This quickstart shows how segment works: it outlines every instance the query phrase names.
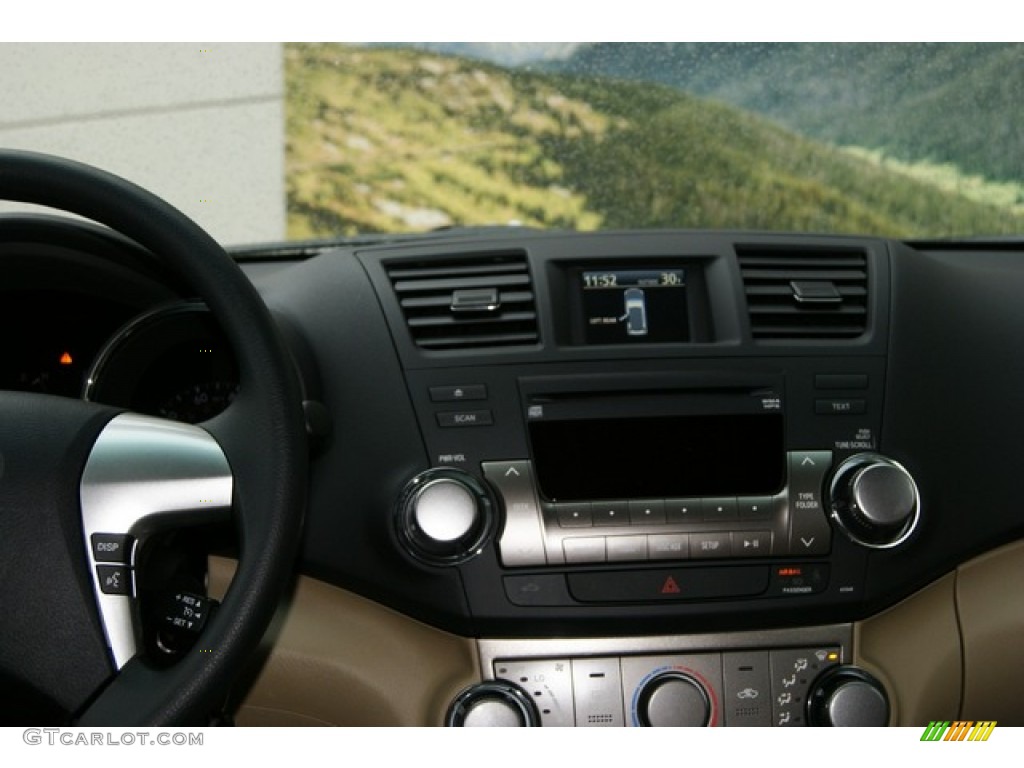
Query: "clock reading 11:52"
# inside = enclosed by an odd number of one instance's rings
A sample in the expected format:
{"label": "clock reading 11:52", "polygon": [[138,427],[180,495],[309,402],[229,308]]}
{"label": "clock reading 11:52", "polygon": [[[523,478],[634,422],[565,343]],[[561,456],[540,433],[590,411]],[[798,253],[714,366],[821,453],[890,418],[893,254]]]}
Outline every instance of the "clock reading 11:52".
{"label": "clock reading 11:52", "polygon": [[584,337],[588,344],[658,343],[688,341],[688,333],[685,270],[680,268],[648,269],[613,269],[587,270],[579,272],[584,314]]}

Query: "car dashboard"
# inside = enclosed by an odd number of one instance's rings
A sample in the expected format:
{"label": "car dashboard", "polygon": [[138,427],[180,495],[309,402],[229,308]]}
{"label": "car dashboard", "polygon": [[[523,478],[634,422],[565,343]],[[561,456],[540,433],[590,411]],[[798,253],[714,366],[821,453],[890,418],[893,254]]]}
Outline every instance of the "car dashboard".
{"label": "car dashboard", "polygon": [[[308,508],[294,586],[246,679],[237,683],[231,712],[239,724],[530,725],[550,726],[919,724],[956,718],[1024,722],[1015,688],[1024,670],[1014,650],[1024,624],[1024,556],[1017,470],[1024,452],[1024,375],[1016,361],[1024,326],[1022,249],[1015,243],[911,243],[863,237],[691,231],[556,232],[495,228],[291,249],[236,249],[234,254],[274,315],[300,374],[313,456]],[[23,329],[2,370],[6,388],[54,391],[194,424],[214,417],[242,386],[228,343],[187,289],[146,260],[135,245],[100,230],[49,222],[5,237],[7,324]],[[208,587],[213,596],[230,580],[232,552],[214,547]],[[57,291],[44,264],[73,276]]]}

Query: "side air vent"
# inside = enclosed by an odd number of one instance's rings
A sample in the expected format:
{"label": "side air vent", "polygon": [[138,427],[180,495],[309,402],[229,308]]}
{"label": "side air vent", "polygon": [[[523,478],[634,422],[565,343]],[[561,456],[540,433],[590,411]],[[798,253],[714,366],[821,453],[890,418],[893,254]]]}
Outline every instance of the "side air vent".
{"label": "side air vent", "polygon": [[760,340],[787,340],[806,339],[817,340],[850,339],[860,336],[866,331],[868,298],[867,257],[865,251],[853,250],[736,248],[745,291],[753,337]]}
{"label": "side air vent", "polygon": [[429,350],[444,350],[499,347],[535,344],[538,340],[537,320],[533,290],[525,255],[504,253],[408,262],[394,262],[387,265],[387,271],[413,339],[419,347]]}

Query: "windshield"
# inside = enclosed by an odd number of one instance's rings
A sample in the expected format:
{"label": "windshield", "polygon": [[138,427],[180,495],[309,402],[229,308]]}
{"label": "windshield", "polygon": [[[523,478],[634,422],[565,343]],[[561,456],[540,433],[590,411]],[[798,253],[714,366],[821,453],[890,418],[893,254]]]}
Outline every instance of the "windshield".
{"label": "windshield", "polygon": [[301,44],[0,45],[4,115],[0,117],[0,145],[65,155],[108,168],[166,197],[227,244],[500,224],[583,230],[630,228],[725,228],[911,237],[989,236],[1024,233],[1024,148],[1019,129],[1024,92],[1024,44],[517,43]]}

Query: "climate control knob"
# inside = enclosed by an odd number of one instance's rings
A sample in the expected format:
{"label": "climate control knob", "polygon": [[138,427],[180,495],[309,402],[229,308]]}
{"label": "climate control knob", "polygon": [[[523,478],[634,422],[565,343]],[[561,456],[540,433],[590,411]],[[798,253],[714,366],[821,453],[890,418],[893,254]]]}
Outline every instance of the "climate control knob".
{"label": "climate control knob", "polygon": [[542,725],[536,707],[527,693],[517,685],[503,680],[493,680],[471,686],[458,695],[449,708],[446,719],[446,725],[453,727],[532,727]]}
{"label": "climate control knob", "polygon": [[899,463],[878,454],[858,454],[844,461],[834,474],[830,487],[831,517],[851,540],[864,546],[879,549],[896,547],[908,539],[918,524],[920,512],[920,501],[917,486],[909,472]]}
{"label": "climate control knob", "polygon": [[859,668],[850,666],[841,666],[828,669],[815,682],[807,700],[809,725],[816,726],[849,727],[853,726],[868,727],[882,727],[888,724],[890,713],[888,699],[882,685],[873,677]]}
{"label": "climate control knob", "polygon": [[480,481],[468,473],[452,469],[432,469],[418,475],[406,485],[397,503],[394,518],[396,534],[404,549],[421,562],[438,566],[455,565],[474,557],[493,535],[496,523],[494,504],[489,493]]}
{"label": "climate control knob", "polygon": [[637,715],[641,726],[664,727],[701,727],[709,724],[711,712],[710,702],[706,690],[696,679],[682,672],[670,671],[658,675],[645,683],[639,694],[637,705]]}

